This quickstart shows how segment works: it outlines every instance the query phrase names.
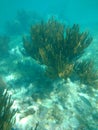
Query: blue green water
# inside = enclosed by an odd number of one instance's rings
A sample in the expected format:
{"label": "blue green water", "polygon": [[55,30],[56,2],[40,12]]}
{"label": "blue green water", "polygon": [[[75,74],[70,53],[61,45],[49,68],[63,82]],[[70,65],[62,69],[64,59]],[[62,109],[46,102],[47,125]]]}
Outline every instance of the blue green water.
{"label": "blue green water", "polygon": [[4,1],[0,1],[0,28],[3,29],[4,25],[7,20],[11,20],[15,18],[18,11],[23,9],[27,11],[32,11],[37,12],[37,13],[42,15],[43,18],[47,17],[47,15],[56,15],[61,18],[67,20],[68,23],[72,23],[85,24],[88,26],[93,26],[95,24],[96,27],[98,23],[98,1],[96,0],[77,0],[47,0],[49,1],[43,0],[35,0],[37,1],[31,0],[20,0],[22,1],[16,0],[2,0]]}

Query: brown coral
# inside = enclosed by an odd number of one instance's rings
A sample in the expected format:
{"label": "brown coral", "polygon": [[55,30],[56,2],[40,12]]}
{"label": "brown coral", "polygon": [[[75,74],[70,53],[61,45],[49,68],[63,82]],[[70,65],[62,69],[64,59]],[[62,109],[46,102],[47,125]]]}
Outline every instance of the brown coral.
{"label": "brown coral", "polygon": [[81,56],[85,49],[86,48],[88,47],[92,40],[91,36],[90,38],[88,32],[80,32],[79,27],[79,25],[74,24],[71,28],[69,27],[65,28],[65,25],[61,23],[53,18],[50,18],[46,23],[42,22],[36,25],[32,26],[31,31],[30,39],[29,41],[25,38],[23,38],[23,44],[25,49],[31,57],[37,60],[42,64],[44,64],[47,66],[46,73],[49,77],[54,78],[60,77],[61,78],[66,78],[71,76],[73,72],[74,64],[79,57]]}
{"label": "brown coral", "polygon": [[81,82],[89,85],[93,86],[97,87],[96,86],[98,82],[98,70],[97,72],[94,66],[94,64],[92,60],[85,60],[81,62],[76,64],[76,66],[74,68],[75,72],[78,76]]}

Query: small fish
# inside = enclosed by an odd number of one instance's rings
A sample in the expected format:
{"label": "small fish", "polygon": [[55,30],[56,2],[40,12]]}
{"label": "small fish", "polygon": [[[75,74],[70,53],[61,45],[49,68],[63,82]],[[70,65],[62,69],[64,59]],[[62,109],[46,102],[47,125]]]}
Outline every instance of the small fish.
{"label": "small fish", "polygon": [[1,96],[6,88],[6,84],[3,80],[1,76],[0,77],[0,94]]}
{"label": "small fish", "polygon": [[79,95],[79,96],[83,102],[89,106],[89,107],[93,107],[92,106],[89,100],[83,96]]}
{"label": "small fish", "polygon": [[1,76],[0,77],[0,89],[2,87],[4,90],[6,88],[6,84],[3,80]]}
{"label": "small fish", "polygon": [[84,109],[77,104],[74,105],[74,106],[77,111],[81,114],[83,114],[84,110]]}

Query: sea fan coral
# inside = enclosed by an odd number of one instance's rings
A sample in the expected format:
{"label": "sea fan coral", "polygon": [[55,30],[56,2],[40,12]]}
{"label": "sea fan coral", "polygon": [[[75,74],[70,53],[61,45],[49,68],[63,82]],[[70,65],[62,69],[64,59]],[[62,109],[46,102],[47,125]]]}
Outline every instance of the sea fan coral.
{"label": "sea fan coral", "polygon": [[93,61],[91,60],[84,60],[84,61],[77,63],[74,68],[75,72],[78,76],[81,82],[92,86],[96,86],[98,82],[98,71],[95,71],[97,70],[93,68],[95,68],[94,65]]}
{"label": "sea fan coral", "polygon": [[78,58],[82,55],[87,47],[88,47],[92,40],[92,38],[90,37],[88,32],[80,32],[79,25],[74,24],[72,27],[66,27],[65,29],[65,25],[61,23],[53,18],[50,18],[46,23],[42,22],[38,24],[32,26],[31,29],[30,39],[28,41],[26,37],[23,38],[23,44],[25,49],[29,55],[33,58],[37,60],[42,64],[44,64],[47,66],[46,73],[49,77],[54,78],[62,78],[66,79],[66,78],[71,76],[73,72],[74,66],[74,64]]}

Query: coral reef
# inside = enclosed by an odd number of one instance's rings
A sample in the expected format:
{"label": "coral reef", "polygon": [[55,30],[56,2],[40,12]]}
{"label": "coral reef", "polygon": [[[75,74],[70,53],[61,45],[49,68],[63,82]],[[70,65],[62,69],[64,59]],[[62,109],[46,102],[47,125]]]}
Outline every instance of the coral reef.
{"label": "coral reef", "polygon": [[1,78],[0,81],[2,81],[2,83],[0,83],[0,130],[11,130],[11,129],[14,124],[15,120],[14,116],[16,112],[16,111],[11,109],[11,107],[13,103],[11,100],[11,96],[9,96],[7,91],[5,88],[4,90],[5,84],[2,80]]}
{"label": "coral reef", "polygon": [[[13,41],[14,46],[11,46],[12,50],[10,54],[11,56],[7,59],[3,58],[3,63],[2,65],[2,61],[0,65],[1,69],[1,75],[3,75],[7,83],[9,89],[8,93],[12,93],[12,97],[15,101],[14,104],[14,108],[17,108],[16,119],[14,127],[12,130],[32,130],[30,129],[42,130],[46,129],[49,130],[53,130],[57,129],[64,130],[79,130],[83,129],[88,130],[97,130],[98,128],[97,121],[98,123],[98,99],[97,101],[98,95],[98,90],[97,90],[93,87],[92,87],[86,82],[84,77],[82,77],[84,74],[81,76],[82,72],[88,74],[84,71],[89,68],[88,72],[89,71],[93,69],[92,68],[93,62],[88,61],[88,55],[84,57],[78,56],[81,58],[77,61],[75,60],[79,58],[78,57],[71,62],[75,63],[73,64],[73,70],[75,75],[70,78],[74,78],[76,76],[77,79],[73,81],[68,78],[67,80],[62,79],[58,80],[52,80],[51,84],[47,80],[47,79],[51,80],[50,78],[45,77],[44,72],[43,74],[44,69],[44,65],[42,69],[41,67],[37,61],[27,55],[22,55],[19,48],[21,48],[21,40],[20,40],[15,37],[14,38],[16,39],[12,39],[11,43],[11,45]],[[5,88],[5,84],[1,81],[0,82],[2,87]],[[86,84],[82,84],[79,82],[77,82],[78,77],[81,82]],[[94,91],[88,92],[88,91],[89,88],[93,90]],[[17,49],[17,43],[20,43],[18,47]],[[84,63],[84,61],[85,57],[87,58]],[[47,72],[49,66],[47,66]],[[89,78],[90,75],[86,76]],[[88,51],[86,50],[87,54],[88,54]],[[81,64],[85,63],[83,66]],[[97,57],[96,55],[96,59],[97,61]],[[90,50],[91,53],[91,48]],[[2,68],[3,65],[3,70]],[[22,76],[19,75],[21,74]]]}
{"label": "coral reef", "polygon": [[50,18],[46,23],[42,21],[41,23],[34,25],[31,28],[31,32],[29,40],[25,37],[23,39],[23,44],[25,49],[30,56],[38,61],[42,64],[46,65],[46,74],[51,78],[62,78],[67,79],[65,78],[71,77],[74,71],[74,67],[75,63],[81,56],[84,52],[85,50],[90,44],[92,40],[92,37],[90,37],[88,32],[80,32],[79,25],[74,24],[72,27],[66,27],[65,29],[65,25],[61,23],[53,18]]}

